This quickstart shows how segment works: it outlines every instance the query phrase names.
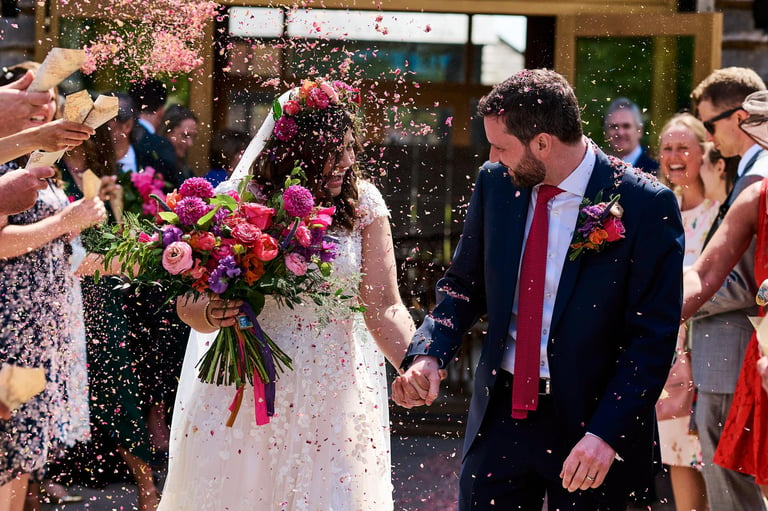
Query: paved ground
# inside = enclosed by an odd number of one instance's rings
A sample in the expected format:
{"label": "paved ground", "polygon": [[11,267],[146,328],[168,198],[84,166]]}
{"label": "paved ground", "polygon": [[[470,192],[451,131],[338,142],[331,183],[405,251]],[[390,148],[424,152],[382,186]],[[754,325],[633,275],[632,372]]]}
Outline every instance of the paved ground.
{"label": "paved ground", "polygon": [[[462,439],[428,436],[394,436],[392,448],[394,492],[397,511],[449,511],[455,508]],[[63,506],[43,505],[43,511],[135,511],[136,487],[130,484],[125,483],[111,485],[101,490],[74,487],[71,492],[82,494],[85,498],[82,503]],[[636,507],[631,510],[651,509],[655,511],[672,511],[673,507],[670,502],[656,504],[651,507]]]}

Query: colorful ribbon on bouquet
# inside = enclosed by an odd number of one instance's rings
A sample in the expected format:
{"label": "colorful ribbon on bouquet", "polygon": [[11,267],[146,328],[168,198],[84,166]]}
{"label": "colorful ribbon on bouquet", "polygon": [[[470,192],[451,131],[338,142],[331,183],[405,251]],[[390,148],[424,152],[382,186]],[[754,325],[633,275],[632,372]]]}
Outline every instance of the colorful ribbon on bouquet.
{"label": "colorful ribbon on bouquet", "polygon": [[[246,303],[241,308],[251,322],[251,331],[259,342],[259,346],[269,382],[264,383],[255,369],[253,377],[255,418],[257,425],[264,425],[269,423],[270,419],[274,414],[274,406],[276,391],[276,371],[272,356],[272,351],[257,320],[256,315],[250,305]],[[244,390],[244,385],[240,385],[229,408],[231,413],[227,423],[228,428],[232,426],[241,406]],[[245,340],[239,327],[235,327],[241,359],[239,363],[241,371],[245,358]]]}

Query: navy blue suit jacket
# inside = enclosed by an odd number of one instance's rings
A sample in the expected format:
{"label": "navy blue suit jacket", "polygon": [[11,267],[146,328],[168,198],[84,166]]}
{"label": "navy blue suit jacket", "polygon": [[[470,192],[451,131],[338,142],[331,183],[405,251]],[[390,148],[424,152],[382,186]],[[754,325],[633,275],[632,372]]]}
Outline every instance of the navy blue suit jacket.
{"label": "navy blue suit jacket", "polygon": [[633,166],[645,172],[655,175],[657,175],[659,168],[659,162],[651,157],[648,153],[647,149],[643,147],[643,150],[637,160]]}
{"label": "navy blue suit jacket", "polygon": [[[604,200],[619,193],[626,235],[600,252],[585,250],[574,262],[566,258],[555,303],[548,347],[552,395],[561,420],[562,436],[552,441],[565,441],[568,451],[588,431],[608,442],[624,460],[630,473],[652,468],[658,454],[654,407],[670,368],[680,319],[682,292],[683,229],[677,203],[671,191],[650,177],[597,150],[597,162],[584,196],[593,201],[600,191]],[[418,330],[406,356],[406,366],[419,353],[437,357],[444,368],[454,356],[465,333],[482,315],[487,314],[488,326],[476,372],[463,452],[467,454],[481,425],[502,359],[517,281],[531,190],[516,188],[502,165],[486,163],[480,170],[467,213],[463,233],[450,267],[437,285],[437,305]]]}

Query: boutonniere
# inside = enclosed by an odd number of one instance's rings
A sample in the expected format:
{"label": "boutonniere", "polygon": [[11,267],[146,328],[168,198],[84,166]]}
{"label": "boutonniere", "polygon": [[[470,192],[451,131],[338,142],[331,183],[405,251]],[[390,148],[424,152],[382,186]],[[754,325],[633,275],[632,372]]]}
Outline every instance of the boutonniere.
{"label": "boutonniere", "polygon": [[591,250],[598,252],[605,248],[608,244],[624,238],[625,229],[621,219],[624,211],[619,202],[620,195],[611,195],[609,202],[601,202],[602,192],[597,195],[594,205],[587,197],[582,201],[573,242],[570,246],[571,250],[569,258],[572,262],[585,250]]}

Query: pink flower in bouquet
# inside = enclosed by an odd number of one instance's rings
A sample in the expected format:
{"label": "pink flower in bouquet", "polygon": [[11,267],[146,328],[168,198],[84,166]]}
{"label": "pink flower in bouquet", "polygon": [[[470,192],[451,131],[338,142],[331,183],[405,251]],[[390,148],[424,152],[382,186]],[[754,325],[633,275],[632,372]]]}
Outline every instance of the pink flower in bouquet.
{"label": "pink flower in bouquet", "polygon": [[311,218],[309,223],[312,225],[318,225],[322,227],[327,228],[331,225],[333,220],[333,216],[335,213],[335,207],[328,207],[326,208],[319,208]]}
{"label": "pink flower in bouquet", "polygon": [[308,266],[306,262],[302,256],[296,253],[290,253],[285,256],[285,262],[287,269],[296,275],[301,276],[305,274],[308,268]]}
{"label": "pink flower in bouquet", "polygon": [[307,96],[306,101],[307,106],[311,108],[323,109],[327,108],[330,103],[330,99],[328,95],[319,87],[315,87],[310,90]]}
{"label": "pink flower in bouquet", "polygon": [[225,257],[233,255],[233,251],[232,247],[234,240],[228,239],[222,239],[221,244],[212,249],[211,254],[212,258],[211,261],[217,261]]}
{"label": "pink flower in bouquet", "polygon": [[192,247],[184,242],[180,241],[172,243],[163,251],[162,260],[163,266],[170,274],[177,275],[193,267]]}
{"label": "pink flower in bouquet", "polygon": [[155,175],[154,169],[150,167],[146,167],[143,171],[130,173],[130,179],[133,184],[141,196],[145,198],[149,196],[153,189],[158,188],[154,185]]}
{"label": "pink flower in bouquet", "polygon": [[287,116],[288,115],[292,116],[297,114],[300,110],[300,105],[297,101],[293,100],[288,100],[283,107],[283,110]]}
{"label": "pink flower in bouquet", "polygon": [[176,205],[175,212],[178,216],[180,225],[193,225],[202,217],[209,212],[212,207],[201,198],[196,196],[189,196],[179,199]]}
{"label": "pink flower in bouquet", "polygon": [[[150,216],[155,216],[158,212],[158,206],[155,201],[150,199],[142,204],[142,214]],[[158,195],[162,200],[162,195],[158,194]]]}
{"label": "pink flower in bouquet", "polygon": [[209,273],[206,267],[202,265],[200,259],[194,259],[194,266],[185,272],[183,272],[196,280],[199,280],[204,278],[207,280]]}
{"label": "pink flower in bouquet", "polygon": [[208,232],[194,232],[190,237],[189,243],[194,250],[210,252],[215,247],[217,242],[216,237],[212,233]]}
{"label": "pink flower in bouquet", "polygon": [[215,197],[214,189],[210,182],[204,178],[198,177],[193,177],[184,181],[179,188],[179,194],[183,197],[199,197],[203,199]]}
{"label": "pink flower in bouquet", "polygon": [[296,230],[294,235],[299,244],[303,247],[308,247],[311,243],[311,232],[309,228],[305,225],[299,225]]}
{"label": "pink flower in bouquet", "polygon": [[275,137],[282,141],[290,141],[298,132],[298,127],[294,119],[284,116],[277,119],[273,132]]}
{"label": "pink flower in bouquet", "polygon": [[139,242],[144,243],[149,243],[153,242],[158,241],[159,237],[157,233],[155,233],[151,236],[146,233],[142,232],[141,231],[138,238]]}
{"label": "pink flower in bouquet", "polygon": [[310,214],[314,205],[314,199],[310,191],[305,187],[298,185],[292,185],[286,189],[283,195],[284,209],[290,216],[302,218]]}
{"label": "pink flower in bouquet", "polygon": [[260,238],[262,233],[260,229],[254,225],[246,222],[244,222],[235,226],[232,230],[232,237],[240,243],[247,246],[253,246]]}
{"label": "pink flower in bouquet", "polygon": [[268,229],[271,225],[272,219],[275,213],[275,209],[256,203],[248,202],[240,205],[240,210],[247,221],[262,230]]}
{"label": "pink flower in bouquet", "polygon": [[265,262],[270,261],[278,255],[279,251],[279,247],[277,241],[270,235],[263,233],[253,246],[254,253],[260,260]]}

